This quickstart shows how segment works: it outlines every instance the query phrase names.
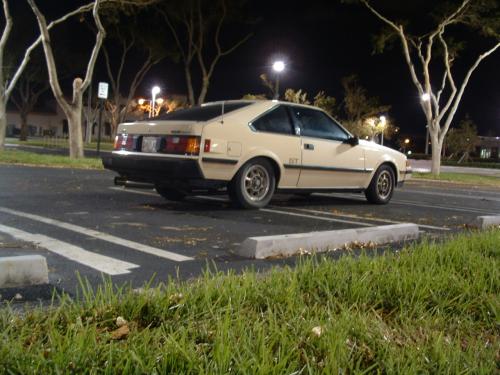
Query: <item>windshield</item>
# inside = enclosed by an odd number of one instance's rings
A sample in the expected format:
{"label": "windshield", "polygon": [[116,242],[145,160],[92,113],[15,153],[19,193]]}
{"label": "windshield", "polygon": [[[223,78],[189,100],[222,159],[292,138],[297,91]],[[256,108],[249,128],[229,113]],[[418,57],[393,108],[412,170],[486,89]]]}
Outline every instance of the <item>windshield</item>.
{"label": "windshield", "polygon": [[[198,106],[186,109],[179,110],[161,115],[153,119],[155,120],[180,121],[191,121],[204,122],[222,115],[222,103],[203,106]],[[251,102],[240,102],[236,103],[224,103],[224,114],[228,113],[252,104]]]}

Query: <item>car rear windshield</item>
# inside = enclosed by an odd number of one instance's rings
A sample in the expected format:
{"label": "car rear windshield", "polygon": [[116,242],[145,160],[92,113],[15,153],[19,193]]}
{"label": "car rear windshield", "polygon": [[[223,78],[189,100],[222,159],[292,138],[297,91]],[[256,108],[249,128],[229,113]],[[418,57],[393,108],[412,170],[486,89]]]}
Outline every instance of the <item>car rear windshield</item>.
{"label": "car rear windshield", "polygon": [[[194,121],[203,122],[217,117],[222,114],[222,108],[223,106],[221,102],[220,104],[214,104],[203,106],[198,106],[186,109],[184,109],[160,115],[154,119],[156,120],[179,121]],[[251,102],[241,102],[237,103],[224,103],[224,114],[228,113],[252,104]]]}

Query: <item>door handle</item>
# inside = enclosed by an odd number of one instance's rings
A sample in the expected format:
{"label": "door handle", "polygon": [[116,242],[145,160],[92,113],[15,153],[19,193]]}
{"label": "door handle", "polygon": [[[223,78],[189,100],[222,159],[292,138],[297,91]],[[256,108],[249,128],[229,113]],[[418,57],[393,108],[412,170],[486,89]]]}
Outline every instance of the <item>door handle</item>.
{"label": "door handle", "polygon": [[306,143],[304,145],[304,149],[309,150],[314,150],[314,144],[310,144]]}

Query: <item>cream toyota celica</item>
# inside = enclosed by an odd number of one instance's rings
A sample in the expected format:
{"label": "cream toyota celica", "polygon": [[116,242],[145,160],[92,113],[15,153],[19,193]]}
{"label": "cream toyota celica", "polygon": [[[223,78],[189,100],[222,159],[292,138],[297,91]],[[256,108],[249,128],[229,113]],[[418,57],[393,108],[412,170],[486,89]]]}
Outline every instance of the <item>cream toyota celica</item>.
{"label": "cream toyota celica", "polygon": [[232,201],[243,208],[260,208],[268,204],[276,191],[304,194],[328,191],[363,192],[370,203],[385,204],[389,202],[396,186],[400,186],[411,177],[411,170],[404,154],[383,146],[354,137],[329,115],[316,107],[276,101],[247,101],[239,100],[210,103],[169,113],[144,121],[119,124],[113,152],[102,159],[105,168],[115,171],[120,175],[115,181],[132,181],[152,183],[160,195],[169,200],[180,200],[187,196],[201,191],[210,192],[227,191]]}

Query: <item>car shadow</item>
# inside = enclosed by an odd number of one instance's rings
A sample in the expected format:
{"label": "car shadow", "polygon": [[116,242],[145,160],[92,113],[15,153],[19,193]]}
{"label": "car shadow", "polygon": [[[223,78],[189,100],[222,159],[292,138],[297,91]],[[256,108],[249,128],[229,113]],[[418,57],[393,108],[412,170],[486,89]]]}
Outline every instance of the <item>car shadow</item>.
{"label": "car shadow", "polygon": [[[166,210],[181,213],[218,211],[219,212],[232,212],[237,213],[243,211],[248,211],[234,206],[230,201],[226,201],[212,200],[194,196],[186,198],[185,200],[180,202],[166,201],[163,203],[146,203],[144,204],[153,209]],[[369,203],[363,200],[347,197],[327,197],[314,195],[305,197],[297,196],[290,194],[279,194],[270,202],[269,206],[287,208],[296,208],[316,206],[365,206]],[[227,198],[227,196],[217,195],[214,197]]]}

